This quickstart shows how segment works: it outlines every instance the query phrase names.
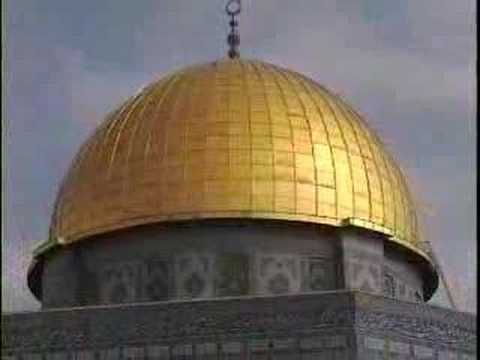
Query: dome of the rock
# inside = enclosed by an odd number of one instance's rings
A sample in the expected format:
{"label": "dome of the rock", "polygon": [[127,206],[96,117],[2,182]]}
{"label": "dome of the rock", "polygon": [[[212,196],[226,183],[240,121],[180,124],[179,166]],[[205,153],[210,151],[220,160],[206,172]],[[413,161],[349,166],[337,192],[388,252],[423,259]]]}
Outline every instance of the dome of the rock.
{"label": "dome of the rock", "polygon": [[191,67],[175,73],[149,85],[114,111],[80,150],[62,186],[57,202],[51,230],[53,237],[71,243],[99,233],[137,225],[162,221],[210,218],[255,218],[313,222],[339,226],[349,223],[391,235],[392,239],[417,250],[418,232],[414,205],[403,175],[376,135],[349,105],[321,86],[297,73],[258,61],[228,60]]}
{"label": "dome of the rock", "polygon": [[[414,202],[403,174],[375,133],[360,115],[340,98],[312,80],[292,71],[259,61],[240,59],[225,59],[180,70],[148,85],[112,112],[80,149],[60,188],[52,218],[49,241],[37,249],[37,258],[53,247],[69,247],[74,244],[88,243],[107,234],[149,225],[175,224],[181,222],[221,220],[250,221],[270,221],[293,224],[314,224],[333,228],[356,228],[382,235],[386,242],[428,264],[432,261],[420,242]],[[436,286],[429,280],[427,299]]]}

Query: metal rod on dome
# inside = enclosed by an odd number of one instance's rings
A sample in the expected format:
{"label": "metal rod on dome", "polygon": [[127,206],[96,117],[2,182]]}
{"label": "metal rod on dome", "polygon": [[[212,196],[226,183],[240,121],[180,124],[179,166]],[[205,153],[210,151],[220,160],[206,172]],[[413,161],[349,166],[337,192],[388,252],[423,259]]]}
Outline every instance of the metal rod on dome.
{"label": "metal rod on dome", "polygon": [[230,32],[227,37],[227,42],[229,46],[228,56],[232,59],[240,57],[239,49],[238,49],[240,42],[240,38],[238,30],[237,31],[238,23],[235,17],[240,14],[241,10],[241,0],[229,0],[227,3],[225,8],[226,12],[230,17],[230,23],[229,21],[230,28]]}

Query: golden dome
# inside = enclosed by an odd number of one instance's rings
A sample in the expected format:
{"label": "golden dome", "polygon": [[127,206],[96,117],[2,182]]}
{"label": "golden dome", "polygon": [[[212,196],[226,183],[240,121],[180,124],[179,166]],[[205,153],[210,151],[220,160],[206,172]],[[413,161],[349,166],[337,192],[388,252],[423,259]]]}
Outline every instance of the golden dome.
{"label": "golden dome", "polygon": [[211,218],[248,218],[311,222],[336,226],[352,225],[374,230],[428,258],[420,246],[414,205],[403,175],[376,135],[350,106],[321,86],[297,73],[258,61],[236,59],[219,61],[184,69],[151,84],[111,113],[80,150],[60,189],[51,226],[51,237],[64,244],[75,242],[90,236],[137,225],[166,221]]}

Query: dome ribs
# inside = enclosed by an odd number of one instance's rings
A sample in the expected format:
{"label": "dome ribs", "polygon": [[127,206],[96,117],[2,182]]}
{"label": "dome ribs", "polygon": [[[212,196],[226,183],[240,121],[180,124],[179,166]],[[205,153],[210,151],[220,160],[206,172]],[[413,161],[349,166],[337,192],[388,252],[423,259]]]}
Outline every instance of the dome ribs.
{"label": "dome ribs", "polygon": [[[275,151],[273,137],[273,128],[272,111],[267,94],[267,88],[264,81],[266,81],[264,71],[261,71],[260,65],[255,62],[251,62],[251,66],[256,75],[257,79],[261,82],[264,95],[263,95],[267,112],[268,123],[270,128],[269,138],[269,142],[271,147],[272,173],[272,177],[273,185],[271,188],[272,193],[271,210],[273,212],[276,208],[276,189],[275,185],[277,181],[277,177],[275,169],[276,163]],[[256,203],[251,206],[256,208]],[[255,182],[251,184],[254,186]],[[253,192],[252,195],[253,198]]]}
{"label": "dome ribs", "polygon": [[[350,117],[351,123],[356,129],[358,140],[363,139],[365,148],[363,151],[368,151],[369,157],[363,154],[365,166],[365,172],[369,173],[366,160],[365,158],[370,159],[375,168],[376,179],[371,173],[369,176],[369,185],[372,208],[372,214],[371,221],[375,222],[376,215],[374,214],[373,205],[375,201],[373,196],[374,192],[373,180],[377,181],[380,192],[381,202],[380,208],[382,213],[381,218],[381,224],[386,227],[385,204],[386,203],[383,185],[382,176],[379,167],[377,149],[373,149],[370,137],[368,132],[364,126],[362,121],[358,121],[358,118],[349,105],[345,103],[343,99],[339,97],[339,103],[341,103],[343,107]],[[363,145],[359,143],[360,149]]]}
{"label": "dome ribs", "polygon": [[[298,80],[307,94],[312,103],[315,110],[318,116],[323,131],[321,130],[319,131],[324,133],[330,157],[330,163],[332,168],[333,178],[333,186],[334,202],[333,200],[334,213],[332,214],[335,219],[338,219],[338,208],[336,205],[338,201],[337,189],[336,182],[337,175],[336,174],[335,158],[333,154],[332,145],[330,138],[329,132],[326,124],[324,120],[324,115],[313,95],[310,85],[303,77],[299,77]],[[318,163],[320,159],[319,158],[315,150],[317,145],[313,137],[313,126],[310,120],[309,122],[311,131],[312,131],[312,144],[314,152],[314,160],[317,174],[316,175],[316,198],[318,203],[326,201],[318,194],[320,186],[325,187],[325,185],[319,181],[318,173],[319,169]],[[322,215],[319,210],[319,204],[317,204],[317,212],[321,217]]]}
{"label": "dome ribs", "polygon": [[[397,232],[397,207],[395,206],[398,197],[392,179],[393,175],[391,171],[390,163],[392,160],[388,157],[385,156],[385,147],[376,135],[374,131],[364,119],[358,113],[355,109],[350,108],[351,113],[353,114],[359,125],[363,130],[372,149],[372,153],[376,159],[375,161],[378,171],[383,166],[385,176],[381,175],[380,178],[382,185],[384,200],[384,217],[385,219],[384,226],[392,230],[393,234]],[[389,227],[387,220],[387,216],[389,212],[387,204],[392,204],[391,209],[392,223]],[[390,192],[385,189],[387,182]],[[385,200],[390,196],[392,197],[392,201]]]}
{"label": "dome ribs", "polygon": [[[308,128],[308,135],[310,143],[310,153],[312,158],[313,166],[313,175],[314,181],[313,185],[314,193],[314,215],[319,215],[319,203],[317,185],[318,187],[318,175],[317,162],[315,156],[313,133],[311,121],[307,113],[306,107],[304,101],[299,94],[302,89],[302,85],[297,82],[292,76],[282,69],[278,71],[287,82],[298,91],[295,94],[295,95],[302,109],[304,119]],[[298,181],[298,179],[295,180]]]}
{"label": "dome ribs", "polygon": [[[372,198],[371,181],[369,173],[367,168],[364,151],[362,148],[362,144],[360,143],[359,138],[358,130],[355,126],[350,115],[343,105],[342,101],[338,101],[337,105],[344,118],[346,119],[352,131],[354,140],[358,148],[360,160],[360,162],[362,169],[362,175],[365,176],[366,185],[368,200],[368,213],[367,220],[372,222]],[[352,173],[352,181],[355,185],[360,180],[356,177],[355,173]],[[356,190],[353,195],[354,197],[361,196],[359,191]],[[354,216],[362,218],[362,216],[355,212]],[[351,154],[351,158],[354,156]],[[356,203],[358,207],[358,202],[356,202]],[[353,165],[352,170],[353,172]]]}
{"label": "dome ribs", "polygon": [[156,121],[166,121],[163,119],[157,119],[160,113],[160,109],[164,102],[167,96],[168,96],[179,79],[181,75],[177,73],[176,75],[172,75],[160,89],[159,94],[159,98],[156,103],[154,107],[154,111],[149,118],[148,131],[147,130],[147,123],[145,126],[146,134],[146,138],[144,146],[143,157],[143,161],[146,162],[151,150],[152,135],[156,132],[155,125]]}
{"label": "dome ribs", "polygon": [[289,70],[261,62],[242,59],[226,59],[178,71],[152,83],[113,111],[80,149],[59,189],[51,224],[52,239],[63,238],[67,243],[81,240],[90,236],[139,225],[166,221],[215,218],[250,218],[308,222],[339,226],[350,224],[380,232],[428,258],[418,244],[418,221],[413,198],[404,175],[375,133],[358,113],[343,100],[312,80]]}
{"label": "dome ribs", "polygon": [[[338,110],[335,110],[335,105],[329,100],[330,94],[325,89],[315,86],[316,92],[315,101],[324,105],[330,114],[332,120],[327,126],[327,130],[330,134],[330,140],[334,133],[338,131],[337,140],[331,142],[331,146],[335,165],[335,174],[336,178],[335,182],[337,197],[336,205],[337,207],[337,219],[341,221],[349,218],[354,217],[355,201],[354,195],[355,189],[352,179],[352,169],[349,149],[341,123],[340,119],[337,115]],[[349,205],[343,202],[347,197]],[[323,110],[325,121],[327,115]],[[320,109],[323,105],[318,105]]]}
{"label": "dome ribs", "polygon": [[[294,211],[290,210],[290,206],[285,206],[286,210],[280,210],[278,205],[274,210],[282,212],[282,211],[296,213],[297,207],[297,159],[295,151],[295,146],[293,138],[293,134],[292,121],[289,115],[288,110],[289,109],[284,90],[278,79],[279,75],[278,76],[279,71],[274,67],[268,67],[263,64],[260,64],[264,71],[268,73],[275,84],[280,94],[281,101],[285,110],[285,114],[288,119],[289,137],[290,143],[293,149],[293,157],[294,161],[293,172],[293,210]],[[281,200],[277,192],[277,189],[275,188],[274,192],[276,200]],[[288,197],[283,197],[287,204],[291,202]],[[280,189],[280,180],[279,182],[272,184]],[[284,193],[284,194],[288,192],[286,190]],[[285,186],[285,189],[289,187]]]}

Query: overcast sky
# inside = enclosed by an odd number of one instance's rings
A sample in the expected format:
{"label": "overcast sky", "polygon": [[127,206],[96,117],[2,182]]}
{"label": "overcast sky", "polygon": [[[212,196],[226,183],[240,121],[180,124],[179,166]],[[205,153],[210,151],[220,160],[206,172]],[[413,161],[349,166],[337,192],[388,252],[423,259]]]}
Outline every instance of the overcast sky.
{"label": "overcast sky", "polygon": [[[476,305],[476,163],[475,0],[297,0],[244,0],[240,21],[241,55],[284,66],[305,74],[340,94],[364,115],[381,136],[408,175],[412,189],[417,198],[426,236],[433,243],[462,307],[472,311]],[[212,61],[226,54],[227,19],[223,12],[225,0],[198,1],[184,0],[90,0],[76,1],[54,0],[5,0],[3,16],[5,46],[3,116],[3,182],[2,287],[3,311],[29,310],[38,308],[25,286],[25,275],[33,245],[47,238],[48,224],[57,186],[79,146],[100,122],[104,114],[153,78],[192,63]]]}

